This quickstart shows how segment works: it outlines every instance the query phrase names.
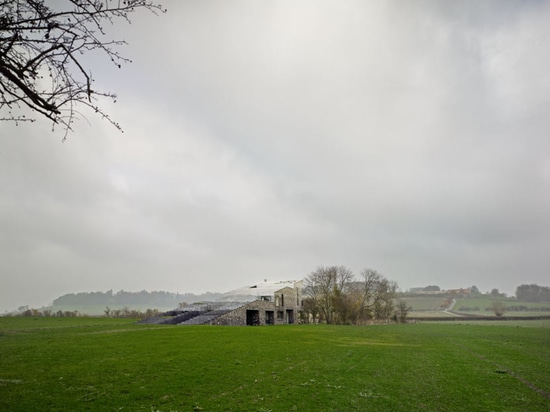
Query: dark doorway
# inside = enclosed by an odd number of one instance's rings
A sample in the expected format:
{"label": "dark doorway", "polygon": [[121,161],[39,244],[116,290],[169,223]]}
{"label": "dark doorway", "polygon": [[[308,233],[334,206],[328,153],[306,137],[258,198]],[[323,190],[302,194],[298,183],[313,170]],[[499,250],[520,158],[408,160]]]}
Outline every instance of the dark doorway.
{"label": "dark doorway", "polygon": [[294,322],[294,311],[292,310],[286,310],[287,323],[289,324],[293,324]]}
{"label": "dark doorway", "polygon": [[247,310],[246,313],[247,320],[246,321],[248,326],[256,326],[260,325],[260,323],[259,310]]}
{"label": "dark doorway", "polygon": [[268,325],[273,325],[275,322],[274,311],[265,311],[265,324]]}

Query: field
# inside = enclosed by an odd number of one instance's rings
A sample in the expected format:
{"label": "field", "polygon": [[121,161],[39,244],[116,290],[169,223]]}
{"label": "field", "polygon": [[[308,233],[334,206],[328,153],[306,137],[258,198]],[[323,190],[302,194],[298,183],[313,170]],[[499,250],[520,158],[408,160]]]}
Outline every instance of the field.
{"label": "field", "polygon": [[416,296],[414,297],[406,297],[402,298],[407,302],[408,305],[412,307],[414,312],[421,311],[436,311],[441,310],[440,307],[443,302],[444,302],[445,298],[440,296]]}
{"label": "field", "polygon": [[[518,301],[513,298],[495,298],[485,295],[481,295],[477,297],[463,298],[456,298],[456,302],[452,310],[455,313],[461,313],[467,316],[495,316],[492,310],[487,311],[486,309],[491,307],[492,302],[496,300],[502,301],[508,309],[505,313],[506,317],[515,316],[530,316],[534,317],[550,315],[550,302],[541,303],[537,303]],[[445,316],[454,317],[454,315],[443,312],[440,306],[445,301],[445,297],[434,295],[406,297],[403,298],[412,309],[409,313],[409,317],[418,318],[443,317]],[[522,306],[523,310],[519,311],[514,309]]]}
{"label": "field", "polygon": [[0,318],[0,411],[13,411],[281,411],[550,411],[550,321],[538,321],[491,324],[477,323],[383,325],[362,327],[314,325],[299,325],[264,327],[164,326],[138,325],[131,320],[99,318]]}
{"label": "field", "polygon": [[[492,302],[496,300],[501,301],[509,310],[505,311],[506,316],[546,316],[550,315],[550,302],[538,303],[518,301],[512,298],[505,298],[495,299],[488,296],[481,296],[483,297],[461,299],[459,298],[452,310],[469,314],[478,314],[484,316],[491,315],[492,311],[486,311],[486,308],[490,308]],[[519,311],[513,309],[521,306],[523,310]]]}

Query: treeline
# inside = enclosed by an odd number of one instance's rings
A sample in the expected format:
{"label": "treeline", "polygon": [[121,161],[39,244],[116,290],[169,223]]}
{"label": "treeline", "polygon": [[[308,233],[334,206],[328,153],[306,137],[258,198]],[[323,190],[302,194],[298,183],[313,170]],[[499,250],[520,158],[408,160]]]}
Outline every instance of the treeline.
{"label": "treeline", "polygon": [[[9,313],[8,316],[33,317],[86,317],[89,316],[78,311],[60,310],[55,311],[50,309],[39,309],[24,307],[19,310],[20,311]],[[112,309],[107,306],[104,312],[104,316],[112,318],[127,318],[140,319],[160,316],[161,312],[156,309],[147,309],[144,311],[132,309],[125,307],[118,309]]]}
{"label": "treeline", "polygon": [[542,286],[536,284],[532,284],[528,285],[524,284],[516,287],[516,296],[517,300],[528,302],[550,302],[550,287]]}
{"label": "treeline", "polygon": [[115,293],[111,290],[104,292],[92,292],[70,293],[57,298],[53,302],[53,307],[97,306],[115,306],[136,305],[154,307],[177,307],[183,302],[193,302],[197,300],[216,300],[221,294],[207,292],[201,295],[195,295],[191,293],[182,294],[163,291],[151,291],[129,292],[122,290]]}
{"label": "treeline", "polygon": [[441,292],[441,288],[437,285],[430,285],[428,286],[411,288],[408,293],[412,294],[417,293],[425,294],[427,292]]}
{"label": "treeline", "polygon": [[358,279],[353,272],[343,266],[332,266],[330,267],[320,267],[304,279],[303,321],[307,323],[348,324],[361,324],[374,321],[392,321],[404,322],[410,309],[404,300],[399,300],[396,304],[397,283],[387,279],[376,271],[371,269],[366,269],[362,271]]}
{"label": "treeline", "polygon": [[76,317],[82,316],[84,315],[75,310],[59,310],[55,311],[50,309],[42,309],[30,308],[27,306],[21,306],[15,311],[8,313],[7,316],[33,317]]}

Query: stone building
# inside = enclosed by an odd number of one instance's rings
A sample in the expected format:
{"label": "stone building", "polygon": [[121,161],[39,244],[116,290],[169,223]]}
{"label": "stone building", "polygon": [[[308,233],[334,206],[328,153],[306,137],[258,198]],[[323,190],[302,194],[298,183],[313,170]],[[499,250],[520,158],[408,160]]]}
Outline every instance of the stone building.
{"label": "stone building", "polygon": [[[300,312],[302,308],[302,281],[297,282],[280,282],[269,284],[264,283],[259,285],[254,285],[247,288],[232,292],[243,292],[247,290],[252,293],[257,292],[255,299],[217,318],[209,323],[219,325],[249,325],[256,326],[260,325],[291,324],[296,323]],[[285,285],[288,283],[292,285]]]}
{"label": "stone building", "polygon": [[183,308],[172,314],[172,318],[162,320],[158,323],[165,323],[185,325],[196,325],[201,324],[243,326],[247,325],[256,326],[262,325],[295,324],[299,318],[299,314],[302,309],[302,295],[303,281],[290,281],[264,282],[226,292],[217,302],[209,302],[195,303]]}

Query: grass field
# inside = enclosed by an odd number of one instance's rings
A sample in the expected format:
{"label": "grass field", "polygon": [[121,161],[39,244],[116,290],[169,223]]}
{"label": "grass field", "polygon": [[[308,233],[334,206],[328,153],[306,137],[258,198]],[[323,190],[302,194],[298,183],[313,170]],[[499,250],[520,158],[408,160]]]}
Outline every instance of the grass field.
{"label": "grass field", "polygon": [[412,309],[414,312],[425,311],[437,311],[441,310],[440,305],[444,302],[445,298],[438,296],[417,296],[413,297],[407,297],[403,298]]}
{"label": "grass field", "polygon": [[[505,311],[505,316],[546,316],[550,315],[550,302],[537,303],[517,301],[513,298],[495,298],[486,295],[482,295],[477,297],[463,298],[456,298],[456,303],[453,308],[453,312],[458,312],[468,316],[496,316],[492,310],[487,311],[486,308],[490,308],[493,301],[496,300],[502,301],[510,310]],[[441,296],[433,296],[427,295],[421,296],[405,297],[406,302],[413,310],[409,312],[409,316],[413,318],[424,318],[448,316],[454,316],[442,312],[441,305],[446,299]],[[516,311],[511,309],[519,306],[524,307],[523,311]]]}
{"label": "grass field", "polygon": [[368,411],[550,411],[550,322],[546,321],[487,324],[413,324],[358,327],[347,326],[305,325],[262,327],[168,326],[135,325],[132,320],[99,318],[0,318],[0,410],[7,411]]}
{"label": "grass field", "polygon": [[[518,301],[511,298],[503,298],[495,299],[488,296],[481,296],[483,297],[469,298],[458,298],[453,310],[458,310],[462,307],[469,308],[479,308],[481,313],[485,312],[485,309],[490,307],[492,302],[496,300],[502,301],[506,306],[511,308],[521,306],[532,310],[528,313],[537,313],[540,315],[546,315],[550,314],[549,310],[550,308],[550,302],[538,303]],[[519,313],[526,312],[524,311],[520,311]],[[506,312],[510,314],[511,312]]]}

